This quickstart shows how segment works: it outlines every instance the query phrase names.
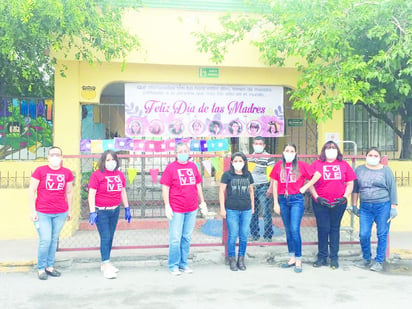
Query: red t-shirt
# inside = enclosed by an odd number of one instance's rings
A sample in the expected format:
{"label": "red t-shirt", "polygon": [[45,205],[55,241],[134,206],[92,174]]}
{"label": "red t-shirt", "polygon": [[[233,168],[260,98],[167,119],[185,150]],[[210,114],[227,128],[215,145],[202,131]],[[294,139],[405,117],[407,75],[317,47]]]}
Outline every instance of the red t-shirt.
{"label": "red t-shirt", "polygon": [[278,182],[277,190],[279,194],[285,194],[287,188],[288,194],[298,194],[301,187],[305,184],[305,180],[309,180],[314,176],[315,171],[310,165],[302,161],[298,161],[299,175],[295,171],[291,174],[292,163],[285,163],[285,172],[283,173],[281,172],[282,166],[282,161],[278,161],[275,165],[271,172],[270,177]]}
{"label": "red t-shirt", "polygon": [[99,171],[101,170],[97,170],[91,174],[89,183],[89,187],[96,190],[95,202],[95,206],[102,207],[107,207],[120,205],[121,201],[121,193],[123,188],[125,188],[125,179],[124,175],[120,170],[110,171],[106,170],[105,172]]}
{"label": "red t-shirt", "polygon": [[336,160],[332,162],[322,162],[321,160],[317,160],[312,163],[312,167],[321,174],[321,178],[316,182],[314,186],[319,196],[324,198],[328,200],[329,202],[333,202],[335,198],[340,198],[343,196],[346,189],[346,182],[352,181],[356,179],[356,174],[350,166],[346,161],[340,161]]}
{"label": "red t-shirt", "polygon": [[171,207],[174,212],[182,213],[194,211],[198,208],[197,184],[202,182],[202,180],[195,163],[189,161],[187,164],[180,164],[177,160],[168,165],[161,176],[160,183],[163,185],[169,186],[169,202]]}
{"label": "red t-shirt", "polygon": [[72,173],[69,169],[62,167],[56,170],[52,169],[47,165],[38,167],[31,176],[39,181],[37,192],[37,196],[35,204],[36,210],[42,213],[50,214],[63,213],[68,211],[68,203],[66,199],[66,189],[67,183],[73,182],[74,177]]}

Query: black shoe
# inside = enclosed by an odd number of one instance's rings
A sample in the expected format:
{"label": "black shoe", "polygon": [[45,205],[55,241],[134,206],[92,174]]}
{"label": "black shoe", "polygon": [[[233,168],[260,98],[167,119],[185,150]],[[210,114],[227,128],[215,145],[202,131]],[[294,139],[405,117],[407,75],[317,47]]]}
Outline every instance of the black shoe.
{"label": "black shoe", "polygon": [[41,280],[47,280],[48,278],[48,276],[46,272],[38,272],[38,278]]}
{"label": "black shoe", "polygon": [[331,260],[330,263],[330,267],[333,269],[335,269],[339,268],[339,264],[337,260]]}
{"label": "black shoe", "polygon": [[321,258],[317,257],[319,258],[313,263],[313,267],[319,268],[317,267],[326,266],[327,264],[327,262],[325,258]]}
{"label": "black shoe", "polygon": [[228,258],[229,260],[229,266],[231,271],[238,271],[237,263],[236,262],[236,258],[234,257],[230,257]]}
{"label": "black shoe", "polygon": [[50,271],[46,269],[45,268],[45,272],[48,276],[49,275],[53,277],[60,277],[61,275],[61,273],[55,269],[54,269],[51,271]]}
{"label": "black shoe", "polygon": [[289,268],[294,267],[296,263],[288,264],[290,263],[283,263],[279,266],[282,268]]}
{"label": "black shoe", "polygon": [[244,261],[244,256],[239,256],[238,258],[237,265],[238,269],[242,271],[246,270],[246,267]]}

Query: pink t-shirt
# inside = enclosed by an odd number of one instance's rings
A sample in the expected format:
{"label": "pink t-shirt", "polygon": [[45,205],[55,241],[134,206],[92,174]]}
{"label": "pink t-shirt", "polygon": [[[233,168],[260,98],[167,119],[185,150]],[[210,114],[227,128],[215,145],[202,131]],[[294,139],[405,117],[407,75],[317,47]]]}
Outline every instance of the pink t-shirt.
{"label": "pink t-shirt", "polygon": [[36,210],[42,213],[50,214],[63,213],[68,211],[68,204],[66,198],[66,189],[67,183],[73,182],[74,177],[72,173],[69,169],[62,167],[56,170],[52,169],[47,165],[38,167],[31,176],[39,181],[37,192],[37,196],[35,204]]}
{"label": "pink t-shirt", "polygon": [[89,188],[96,189],[95,206],[102,207],[107,207],[120,205],[121,201],[121,193],[123,188],[125,188],[125,178],[123,173],[119,170],[113,171],[109,171],[101,172],[100,170],[96,170],[96,171],[92,173],[89,183]]}
{"label": "pink t-shirt", "polygon": [[196,165],[190,161],[186,164],[180,164],[177,160],[168,165],[161,176],[160,183],[169,187],[169,203],[174,212],[182,213],[194,211],[198,208],[198,199],[197,184],[202,182],[202,180]]}
{"label": "pink t-shirt", "polygon": [[356,174],[350,166],[346,161],[340,161],[336,160],[332,162],[322,162],[321,160],[317,160],[312,163],[312,167],[321,174],[321,178],[316,182],[314,186],[319,196],[324,198],[328,200],[329,202],[333,202],[335,198],[340,198],[343,196],[346,189],[346,182],[352,181],[356,179]]}
{"label": "pink t-shirt", "polygon": [[291,173],[292,163],[285,163],[285,172],[283,173],[281,172],[282,166],[282,161],[278,161],[275,165],[271,172],[270,177],[278,182],[278,194],[285,194],[287,188],[288,194],[298,194],[300,188],[305,184],[305,180],[309,180],[314,176],[315,170],[307,163],[302,161],[298,161],[299,175],[295,172]]}

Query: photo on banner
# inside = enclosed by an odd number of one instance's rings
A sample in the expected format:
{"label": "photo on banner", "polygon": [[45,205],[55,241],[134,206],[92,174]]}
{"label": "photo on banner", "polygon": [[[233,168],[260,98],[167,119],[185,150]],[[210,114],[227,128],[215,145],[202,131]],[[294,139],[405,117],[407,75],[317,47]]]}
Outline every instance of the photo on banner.
{"label": "photo on banner", "polygon": [[252,137],[256,136],[271,137],[279,137],[284,135],[284,100],[283,87],[279,86],[233,85],[210,85],[170,84],[125,83],[125,131],[127,137],[134,138],[143,136],[198,137],[218,136],[223,137]]}

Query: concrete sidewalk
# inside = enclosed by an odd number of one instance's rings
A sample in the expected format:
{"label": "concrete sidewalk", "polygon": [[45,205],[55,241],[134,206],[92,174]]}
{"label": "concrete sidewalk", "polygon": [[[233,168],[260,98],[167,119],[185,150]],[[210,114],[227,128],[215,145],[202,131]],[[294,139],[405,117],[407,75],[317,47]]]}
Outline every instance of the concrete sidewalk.
{"label": "concrete sidewalk", "polygon": [[[37,239],[23,239],[21,240],[0,240],[0,272],[15,272],[32,270],[36,264]],[[121,249],[112,251],[112,260],[118,263],[124,263],[136,265],[166,265],[167,259],[167,248],[153,248],[149,249]],[[100,263],[100,255],[98,250],[84,250],[80,251],[59,251],[56,255],[56,264],[62,267],[67,267],[75,265],[80,266],[83,264],[88,267],[97,267]],[[391,232],[390,239],[390,256],[388,261],[395,260],[401,260],[412,261],[412,232]],[[286,246],[273,246],[269,245],[261,246],[256,246],[252,245],[248,247],[247,255],[249,259],[253,259],[257,261],[278,262],[287,259],[287,250]],[[192,247],[190,259],[192,263],[210,263],[215,264],[224,263],[224,250],[223,246],[211,246],[209,247]],[[360,258],[360,249],[359,245],[341,245],[340,252],[340,260],[349,259],[355,260]],[[316,255],[317,247],[313,245],[303,246],[303,260],[308,263],[314,260]]]}

